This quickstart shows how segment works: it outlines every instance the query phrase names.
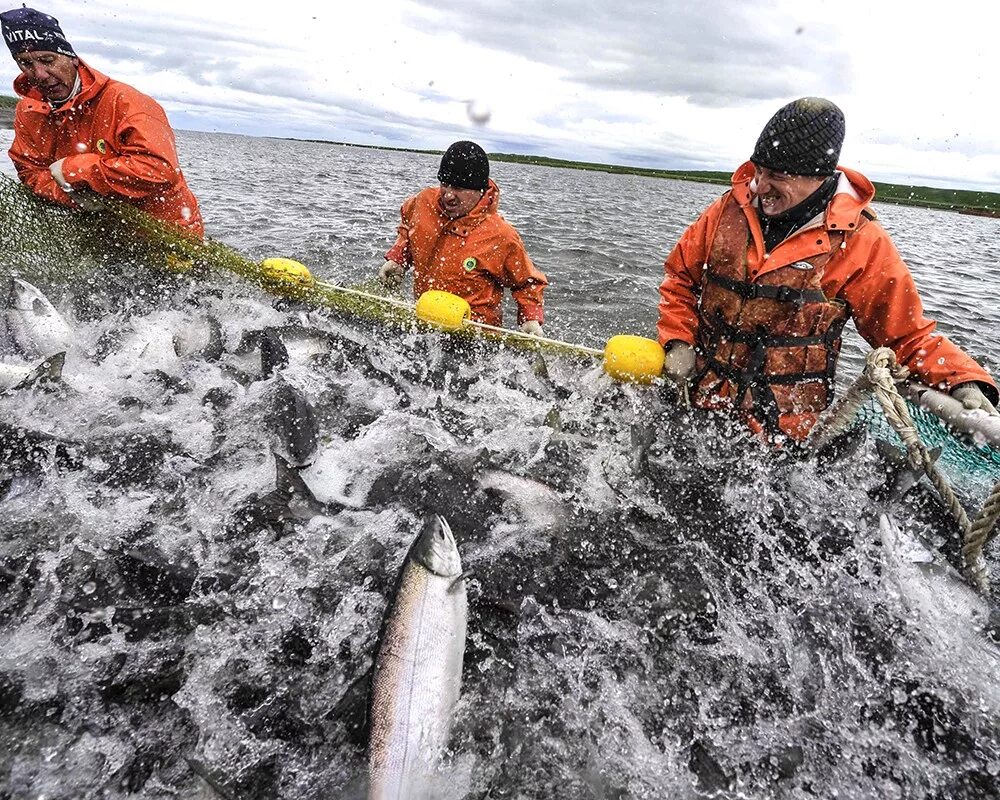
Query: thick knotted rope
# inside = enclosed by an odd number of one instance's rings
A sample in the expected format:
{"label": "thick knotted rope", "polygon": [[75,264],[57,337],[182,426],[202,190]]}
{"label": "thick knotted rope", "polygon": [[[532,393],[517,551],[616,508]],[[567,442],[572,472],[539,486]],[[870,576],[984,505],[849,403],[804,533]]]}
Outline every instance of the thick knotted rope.
{"label": "thick knotted rope", "polygon": [[963,562],[966,579],[981,593],[989,591],[989,579],[982,549],[996,534],[996,525],[1000,517],[1000,482],[996,485],[990,497],[975,521],[971,522],[950,485],[921,440],[906,403],[896,386],[909,378],[908,368],[897,364],[894,353],[889,348],[878,348],[868,355],[863,372],[841,399],[813,429],[809,441],[811,447],[818,451],[851,426],[861,406],[873,392],[888,421],[904,443],[910,465],[925,472],[961,529]]}
{"label": "thick knotted rope", "polygon": [[[966,578],[981,594],[989,591],[989,579],[983,552],[986,535],[973,526],[953,490],[920,438],[905,401],[895,385],[909,377],[906,368],[897,365],[894,353],[889,348],[879,348],[870,353],[866,361],[865,374],[889,422],[900,437],[906,447],[908,460],[912,466],[925,472],[960,528],[963,542],[962,551]],[[982,514],[977,523],[985,519]]]}

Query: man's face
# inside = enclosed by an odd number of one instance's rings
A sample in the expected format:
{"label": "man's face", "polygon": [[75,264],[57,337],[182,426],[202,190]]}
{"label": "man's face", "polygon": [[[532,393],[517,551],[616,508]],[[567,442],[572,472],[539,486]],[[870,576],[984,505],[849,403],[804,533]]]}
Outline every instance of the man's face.
{"label": "man's face", "polygon": [[766,216],[778,215],[790,209],[811,195],[823,182],[826,178],[790,174],[755,165],[755,174],[754,178],[762,212]]}
{"label": "man's face", "polygon": [[455,219],[467,215],[476,206],[483,195],[483,191],[476,189],[467,189],[455,187],[442,183],[440,187],[439,205],[445,215],[451,219]]}
{"label": "man's face", "polygon": [[48,51],[29,51],[15,55],[14,60],[31,85],[38,89],[46,100],[58,102],[67,98],[72,91],[77,75],[77,59],[59,53]]}

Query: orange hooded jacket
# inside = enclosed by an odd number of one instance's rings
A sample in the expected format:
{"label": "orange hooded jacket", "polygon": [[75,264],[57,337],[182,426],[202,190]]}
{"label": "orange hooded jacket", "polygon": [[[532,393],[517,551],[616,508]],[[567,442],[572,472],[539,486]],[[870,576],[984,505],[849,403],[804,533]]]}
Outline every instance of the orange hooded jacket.
{"label": "orange hooded jacket", "polygon": [[80,61],[78,67],[82,91],[65,106],[54,109],[22,74],[14,81],[14,89],[22,98],[17,104],[14,123],[15,137],[9,152],[21,180],[40,196],[66,206],[73,206],[71,197],[58,186],[48,169],[53,162],[64,158],[63,175],[74,187],[85,187],[99,194],[124,199],[156,218],[173,223],[202,238],[204,231],[199,207],[180,170],[173,133],[163,109],[154,100],[130,86],[111,79]]}
{"label": "orange hooded jacket", "polygon": [[438,203],[441,191],[435,187],[426,189],[403,202],[397,240],[384,258],[414,269],[414,295],[418,298],[426,291],[434,289],[447,291],[462,297],[470,303],[473,320],[498,326],[502,324],[502,288],[509,287],[518,307],[518,324],[531,319],[543,323],[543,292],[547,282],[546,276],[533,265],[516,230],[498,212],[500,190],[491,179],[483,197],[468,215],[452,220],[443,213]]}
{"label": "orange hooded jacket", "polygon": [[[978,364],[945,337],[935,332],[935,322],[926,319],[914,280],[887,233],[875,219],[868,205],[875,195],[872,183],[860,173],[840,167],[840,185],[822,217],[793,233],[767,254],[750,187],[755,167],[748,161],[733,174],[732,189],[717,200],[688,228],[665,261],[665,276],[660,288],[658,336],[661,345],[676,339],[695,346],[698,339],[700,304],[703,282],[726,205],[735,202],[742,212],[751,233],[744,252],[731,256],[744,263],[746,283],[767,283],[766,275],[793,265],[809,268],[807,259],[824,261],[819,283],[825,297],[845,302],[858,331],[872,347],[886,346],[925,384],[947,391],[964,382],[981,382],[994,404],[997,399],[996,383]],[[834,249],[830,239],[843,243]],[[717,401],[698,404],[717,406]]]}

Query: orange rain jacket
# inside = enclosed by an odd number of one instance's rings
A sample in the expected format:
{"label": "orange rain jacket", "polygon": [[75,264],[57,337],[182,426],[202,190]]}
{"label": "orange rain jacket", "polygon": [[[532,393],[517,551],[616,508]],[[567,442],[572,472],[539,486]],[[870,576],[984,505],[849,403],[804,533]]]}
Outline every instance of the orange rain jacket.
{"label": "orange rain jacket", "polygon": [[[996,384],[980,366],[945,337],[935,332],[935,323],[925,318],[913,277],[868,205],[874,196],[874,187],[862,174],[843,168],[836,194],[824,213],[766,253],[750,186],[755,167],[748,161],[733,174],[732,189],[715,202],[688,228],[666,260],[659,307],[658,338],[662,345],[676,339],[696,346],[698,353],[693,400],[701,408],[739,408],[757,430],[766,425],[759,401],[761,393],[777,403],[777,428],[795,439],[804,439],[833,394],[818,383],[831,383],[839,344],[839,318],[853,317],[857,330],[873,347],[890,346],[898,360],[927,385],[947,390],[961,383],[979,381],[996,402]],[[769,338],[754,364],[753,351],[762,334]],[[758,386],[742,385],[741,378],[757,370]],[[796,373],[792,387],[781,373]]]}
{"label": "orange rain jacket", "polygon": [[434,289],[447,291],[462,297],[470,303],[473,320],[498,326],[502,324],[502,287],[509,287],[518,307],[518,324],[531,319],[543,323],[543,292],[548,280],[532,263],[517,232],[498,212],[500,189],[491,179],[483,197],[468,215],[452,220],[443,213],[439,205],[440,189],[429,188],[406,200],[401,207],[402,224],[398,228],[398,239],[384,257],[401,265],[414,267],[414,295],[418,298],[426,291]]}
{"label": "orange rain jacket", "polygon": [[14,123],[15,137],[9,153],[21,180],[40,196],[66,206],[73,206],[71,197],[58,186],[48,170],[52,163],[64,157],[63,175],[72,186],[88,188],[98,194],[122,198],[155,217],[176,224],[202,238],[204,231],[199,207],[180,170],[173,133],[163,109],[154,100],[130,86],[111,79],[80,61],[78,65],[82,91],[62,108],[54,109],[22,74],[14,81],[14,89],[22,98],[17,104]]}

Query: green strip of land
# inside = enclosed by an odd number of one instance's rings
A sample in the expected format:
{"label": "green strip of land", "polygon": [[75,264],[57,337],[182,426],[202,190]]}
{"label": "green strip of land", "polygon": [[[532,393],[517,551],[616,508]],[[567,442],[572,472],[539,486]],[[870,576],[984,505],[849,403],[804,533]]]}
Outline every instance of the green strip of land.
{"label": "green strip of land", "polygon": [[[946,189],[875,182],[877,201],[940,209],[987,216],[1000,217],[1000,193],[953,189]],[[500,153],[491,153],[490,158],[496,161],[564,168],[599,171],[614,174],[626,174],[659,178],[676,179],[723,185],[729,185],[731,173],[709,171],[665,170],[567,160],[547,157]],[[392,150],[440,155],[442,151],[335,142],[324,140],[307,139],[302,141],[351,146],[369,149]],[[0,109],[13,108],[18,98],[0,95]]]}
{"label": "green strip of land", "polygon": [[[873,182],[876,189],[876,197],[878,201],[962,212],[987,216],[1000,216],[1000,193],[903,185],[877,182]],[[491,160],[566,168],[601,171],[616,174],[629,174],[660,178],[677,179],[724,185],[730,185],[731,173],[707,171],[664,170],[564,160],[538,156],[525,156],[513,154],[490,154]]]}

